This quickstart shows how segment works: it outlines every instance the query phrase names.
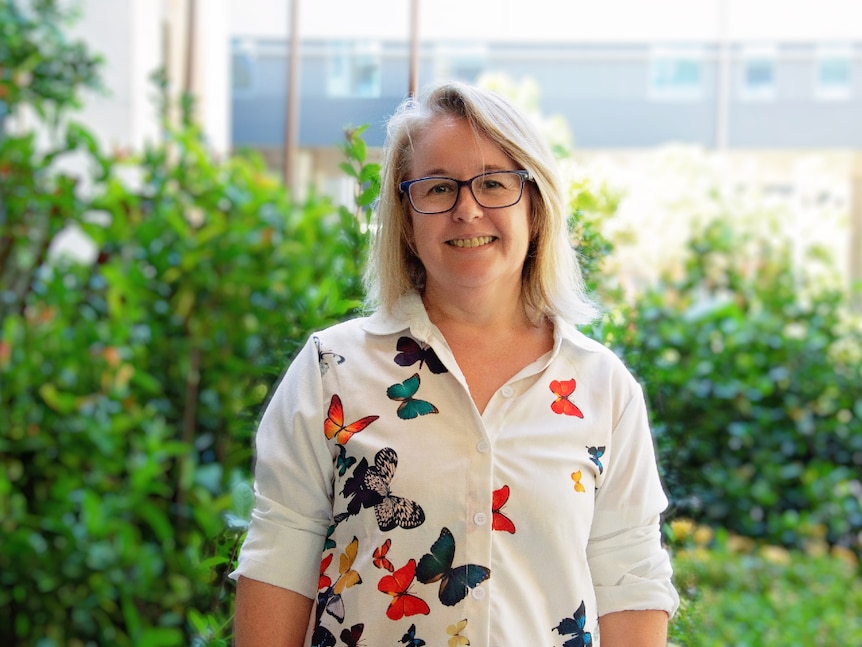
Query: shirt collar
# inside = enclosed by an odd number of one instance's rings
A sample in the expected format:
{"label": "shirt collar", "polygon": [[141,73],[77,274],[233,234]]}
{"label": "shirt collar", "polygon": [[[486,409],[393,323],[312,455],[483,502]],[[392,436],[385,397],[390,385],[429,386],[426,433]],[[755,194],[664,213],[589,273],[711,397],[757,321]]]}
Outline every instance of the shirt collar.
{"label": "shirt collar", "polygon": [[[420,295],[414,291],[402,296],[395,304],[390,312],[376,311],[364,322],[363,329],[368,333],[378,335],[388,335],[409,331],[416,339],[428,344],[435,335],[437,328],[429,319]],[[558,316],[554,320],[554,335],[555,341],[553,353],[555,356],[564,343],[578,349],[593,352],[604,346],[585,335],[567,321]]]}
{"label": "shirt collar", "polygon": [[426,343],[436,329],[429,319],[420,295],[414,291],[401,296],[388,313],[379,309],[366,319],[363,328],[368,333],[378,335],[387,335],[399,333],[409,330],[414,337]]}

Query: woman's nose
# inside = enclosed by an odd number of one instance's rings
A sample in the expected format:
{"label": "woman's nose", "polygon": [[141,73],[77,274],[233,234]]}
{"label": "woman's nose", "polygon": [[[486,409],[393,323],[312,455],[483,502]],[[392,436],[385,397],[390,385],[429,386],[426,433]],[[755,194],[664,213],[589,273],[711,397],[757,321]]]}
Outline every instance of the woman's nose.
{"label": "woman's nose", "polygon": [[482,208],[477,201],[468,185],[464,185],[459,188],[459,194],[455,205],[452,210],[452,217],[459,220],[470,221],[485,215]]}

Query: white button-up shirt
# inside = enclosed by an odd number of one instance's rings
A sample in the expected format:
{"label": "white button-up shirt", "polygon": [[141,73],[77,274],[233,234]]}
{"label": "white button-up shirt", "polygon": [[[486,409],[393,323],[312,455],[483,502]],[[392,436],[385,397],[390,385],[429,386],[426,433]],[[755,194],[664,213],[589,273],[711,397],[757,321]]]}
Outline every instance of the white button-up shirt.
{"label": "white button-up shirt", "polygon": [[678,604],[669,559],[660,542],[659,516],[668,504],[657,471],[644,399],[639,386],[614,353],[557,319],[553,350],[516,374],[493,396],[482,414],[475,408],[465,380],[442,334],[429,320],[416,294],[403,298],[394,314],[351,320],[315,334],[293,362],[266,409],[256,437],[255,508],[234,576],[241,575],[292,590],[317,601],[308,636],[308,645],[354,644],[359,636],[368,646],[469,644],[475,646],[598,645],[597,616],[623,610],[661,609],[673,614]]}

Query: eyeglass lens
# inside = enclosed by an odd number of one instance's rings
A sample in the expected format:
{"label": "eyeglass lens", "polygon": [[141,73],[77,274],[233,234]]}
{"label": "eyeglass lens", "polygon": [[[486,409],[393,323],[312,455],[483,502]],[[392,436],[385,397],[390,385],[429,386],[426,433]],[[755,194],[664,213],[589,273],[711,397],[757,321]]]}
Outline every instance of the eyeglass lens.
{"label": "eyeglass lens", "polygon": [[[473,178],[469,186],[474,198],[480,206],[487,208],[500,208],[513,205],[518,202],[521,196],[523,184],[522,176],[513,172],[487,173]],[[449,211],[455,206],[459,193],[459,183],[450,178],[429,178],[413,182],[409,188],[409,196],[413,206],[417,211],[435,213]]]}

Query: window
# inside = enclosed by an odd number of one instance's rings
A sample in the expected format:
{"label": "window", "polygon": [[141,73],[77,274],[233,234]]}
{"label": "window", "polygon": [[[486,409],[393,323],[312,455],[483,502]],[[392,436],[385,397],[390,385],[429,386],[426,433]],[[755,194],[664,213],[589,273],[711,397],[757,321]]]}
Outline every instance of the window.
{"label": "window", "polygon": [[852,74],[853,52],[852,47],[841,47],[831,46],[819,48],[815,61],[815,97],[824,100],[842,100],[849,99],[852,93]]}
{"label": "window", "polygon": [[742,51],[740,68],[741,70],[740,97],[746,100],[771,100],[775,98],[776,92],[776,51],[774,47],[749,47]]}
{"label": "window", "polygon": [[649,81],[649,97],[658,100],[671,100],[694,101],[702,98],[704,82],[703,75],[703,53],[701,49],[680,47],[657,49],[653,51],[650,58]]}
{"label": "window", "polygon": [[327,80],[327,93],[330,97],[353,98],[372,98],[379,97],[381,93],[381,53],[379,43],[348,42],[342,41],[333,43],[329,46],[328,53]]}
{"label": "window", "polygon": [[482,44],[449,43],[438,45],[435,51],[436,78],[475,83],[478,78],[487,69],[487,48]]}

